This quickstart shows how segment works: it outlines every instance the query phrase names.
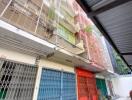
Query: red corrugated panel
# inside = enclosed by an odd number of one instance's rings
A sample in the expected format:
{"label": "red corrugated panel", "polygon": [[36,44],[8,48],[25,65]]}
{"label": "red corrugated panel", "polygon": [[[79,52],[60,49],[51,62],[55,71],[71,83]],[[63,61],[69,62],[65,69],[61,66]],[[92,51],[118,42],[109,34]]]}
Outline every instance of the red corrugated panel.
{"label": "red corrugated panel", "polygon": [[79,68],[76,69],[77,79],[78,93],[78,100],[98,100],[97,90],[96,85],[96,80],[93,73]]}

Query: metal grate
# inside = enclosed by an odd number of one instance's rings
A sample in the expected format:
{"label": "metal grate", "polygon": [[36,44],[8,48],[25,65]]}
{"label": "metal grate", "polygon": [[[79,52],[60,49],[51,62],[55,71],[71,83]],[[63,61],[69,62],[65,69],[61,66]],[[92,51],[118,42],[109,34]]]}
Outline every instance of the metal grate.
{"label": "metal grate", "polygon": [[78,88],[80,92],[79,93],[79,100],[82,100],[86,98],[89,100],[96,100],[97,94],[96,86],[95,81],[95,79],[86,77],[79,76],[78,79],[79,84],[78,82]]}
{"label": "metal grate", "polygon": [[121,53],[125,53],[130,52],[132,51],[132,44],[131,46],[132,41],[131,40],[132,36],[131,32],[132,30],[131,26],[132,28],[132,20],[131,22],[132,16],[132,11],[131,13],[132,5],[132,1],[129,2],[124,4],[107,11],[102,13],[97,16],[99,20],[106,30],[119,50]]}
{"label": "metal grate", "polygon": [[76,70],[77,74],[77,79],[78,93],[78,100],[99,100],[97,99],[98,97],[96,85],[96,80],[94,74],[90,72],[77,68]]}
{"label": "metal grate", "polygon": [[76,91],[75,87],[76,89],[75,82],[75,76],[74,74],[61,71],[52,70],[43,68],[42,71],[41,80],[39,89],[38,100],[76,100]]}
{"label": "metal grate", "polygon": [[63,75],[63,87],[62,91],[63,89],[62,98],[64,100],[76,100],[76,87],[75,84],[76,86],[75,82],[76,84],[75,79],[75,75],[73,74],[64,72]]}
{"label": "metal grate", "polygon": [[0,72],[0,100],[32,100],[32,99],[34,88],[36,77],[37,71],[37,67],[31,66],[33,65],[21,64],[16,62],[5,60],[0,60],[0,69],[1,67]]}
{"label": "metal grate", "polygon": [[38,100],[60,100],[61,90],[61,72],[57,71],[50,70],[46,69],[43,69],[42,72],[40,85],[38,97]]}

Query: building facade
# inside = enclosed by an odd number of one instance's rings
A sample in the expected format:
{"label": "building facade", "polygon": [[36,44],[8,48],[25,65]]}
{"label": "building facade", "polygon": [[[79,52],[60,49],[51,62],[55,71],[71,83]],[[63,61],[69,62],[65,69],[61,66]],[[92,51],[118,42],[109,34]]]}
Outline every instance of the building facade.
{"label": "building facade", "polygon": [[[107,88],[106,79],[104,76],[114,75],[113,64],[111,61],[112,58],[109,54],[109,49],[107,49],[107,44],[104,39],[104,38],[100,32],[92,22],[86,15],[85,13],[75,0],[0,0],[0,81],[0,99],[5,100],[69,100],[98,100],[99,92],[100,90],[104,97],[109,94],[109,91]],[[96,77],[96,73],[100,73],[101,77]],[[106,90],[108,93],[104,93]],[[102,86],[99,85],[102,84]]]}

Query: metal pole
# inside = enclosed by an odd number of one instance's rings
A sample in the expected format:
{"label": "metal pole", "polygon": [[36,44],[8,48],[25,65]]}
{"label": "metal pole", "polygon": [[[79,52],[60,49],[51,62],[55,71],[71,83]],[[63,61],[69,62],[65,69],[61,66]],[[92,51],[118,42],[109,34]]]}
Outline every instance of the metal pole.
{"label": "metal pole", "polygon": [[[57,16],[56,27],[56,34],[55,32],[56,38],[56,43],[55,43],[57,46],[58,42],[58,37],[57,33],[58,35],[58,31],[57,27],[59,23],[59,15]],[[57,9],[58,12],[60,12],[61,0],[59,0],[59,4],[57,5],[55,5],[55,11]],[[56,13],[56,15],[57,15],[57,14]]]}
{"label": "metal pole", "polygon": [[0,19],[1,18],[7,9],[10,5],[12,1],[13,0],[10,0],[6,7],[5,8],[0,15]]}
{"label": "metal pole", "polygon": [[39,15],[38,16],[37,24],[35,30],[35,34],[36,34],[39,23],[40,18],[42,11],[42,10],[44,3],[42,3]]}
{"label": "metal pole", "polygon": [[63,100],[62,96],[63,94],[63,70],[62,68],[61,75],[61,91],[60,100]]}

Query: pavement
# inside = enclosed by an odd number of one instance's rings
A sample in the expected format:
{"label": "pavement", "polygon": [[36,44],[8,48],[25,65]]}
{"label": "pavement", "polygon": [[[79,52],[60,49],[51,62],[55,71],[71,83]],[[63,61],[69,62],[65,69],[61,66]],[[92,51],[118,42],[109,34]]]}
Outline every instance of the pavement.
{"label": "pavement", "polygon": [[124,98],[124,97],[116,99],[117,100],[132,100],[128,97]]}

